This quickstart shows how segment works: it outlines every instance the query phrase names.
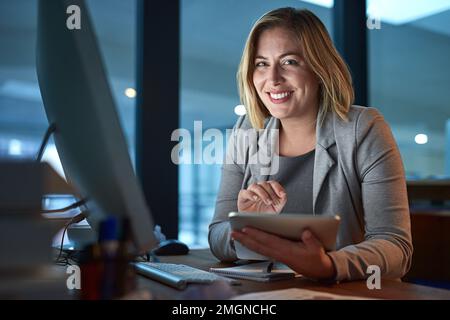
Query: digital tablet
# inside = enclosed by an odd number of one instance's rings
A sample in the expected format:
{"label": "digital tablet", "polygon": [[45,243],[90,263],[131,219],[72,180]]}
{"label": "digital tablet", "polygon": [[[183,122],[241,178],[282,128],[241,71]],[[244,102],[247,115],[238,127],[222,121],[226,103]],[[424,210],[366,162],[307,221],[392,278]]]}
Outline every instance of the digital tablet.
{"label": "digital tablet", "polygon": [[[326,250],[330,251],[335,249],[337,233],[340,222],[340,218],[338,215],[330,216],[303,214],[290,214],[284,213],[280,214],[262,213],[250,213],[230,212],[229,217],[230,225],[233,230],[240,230],[247,226],[259,229],[279,236],[291,240],[300,240],[302,232],[308,228],[321,242]],[[236,252],[239,259],[258,260],[266,260],[267,258],[252,251],[243,246],[239,242],[235,241]]]}

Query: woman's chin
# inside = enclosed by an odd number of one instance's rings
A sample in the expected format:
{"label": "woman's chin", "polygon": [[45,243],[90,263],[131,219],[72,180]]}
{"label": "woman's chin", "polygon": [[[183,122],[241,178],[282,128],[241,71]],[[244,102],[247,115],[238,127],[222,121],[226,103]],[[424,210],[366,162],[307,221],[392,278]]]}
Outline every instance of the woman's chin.
{"label": "woman's chin", "polygon": [[276,110],[270,109],[272,110],[269,110],[272,117],[276,118],[280,120],[281,120],[288,117],[289,115],[289,113],[284,110]]}

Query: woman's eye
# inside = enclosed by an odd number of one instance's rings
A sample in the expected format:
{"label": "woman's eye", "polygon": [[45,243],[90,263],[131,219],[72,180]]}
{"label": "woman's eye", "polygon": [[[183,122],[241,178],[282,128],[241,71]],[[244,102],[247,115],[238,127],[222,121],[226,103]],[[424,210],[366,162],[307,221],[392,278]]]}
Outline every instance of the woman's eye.
{"label": "woman's eye", "polygon": [[290,59],[283,62],[285,63],[282,64],[287,65],[298,65],[298,62],[296,60]]}
{"label": "woman's eye", "polygon": [[255,66],[257,67],[266,66],[266,63],[264,62],[257,62]]}

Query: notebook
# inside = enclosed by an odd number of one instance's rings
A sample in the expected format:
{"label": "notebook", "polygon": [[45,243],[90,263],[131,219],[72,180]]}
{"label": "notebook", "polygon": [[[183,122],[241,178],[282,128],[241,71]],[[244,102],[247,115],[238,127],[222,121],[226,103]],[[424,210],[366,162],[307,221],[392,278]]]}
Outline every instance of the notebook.
{"label": "notebook", "polygon": [[271,272],[266,271],[269,261],[265,261],[266,262],[260,262],[241,265],[233,267],[219,268],[210,268],[209,271],[227,277],[239,279],[251,280],[255,281],[266,282],[278,280],[282,280],[295,278],[298,274],[287,266],[279,262],[275,262]]}

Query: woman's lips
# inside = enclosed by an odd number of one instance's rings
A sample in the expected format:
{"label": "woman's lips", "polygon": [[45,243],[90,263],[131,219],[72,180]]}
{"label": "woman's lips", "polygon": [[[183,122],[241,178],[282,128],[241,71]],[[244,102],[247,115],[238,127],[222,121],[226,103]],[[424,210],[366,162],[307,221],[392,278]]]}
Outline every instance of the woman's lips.
{"label": "woman's lips", "polygon": [[267,93],[271,102],[275,104],[279,104],[283,103],[287,101],[291,98],[293,91],[281,91],[277,92],[269,92]]}

